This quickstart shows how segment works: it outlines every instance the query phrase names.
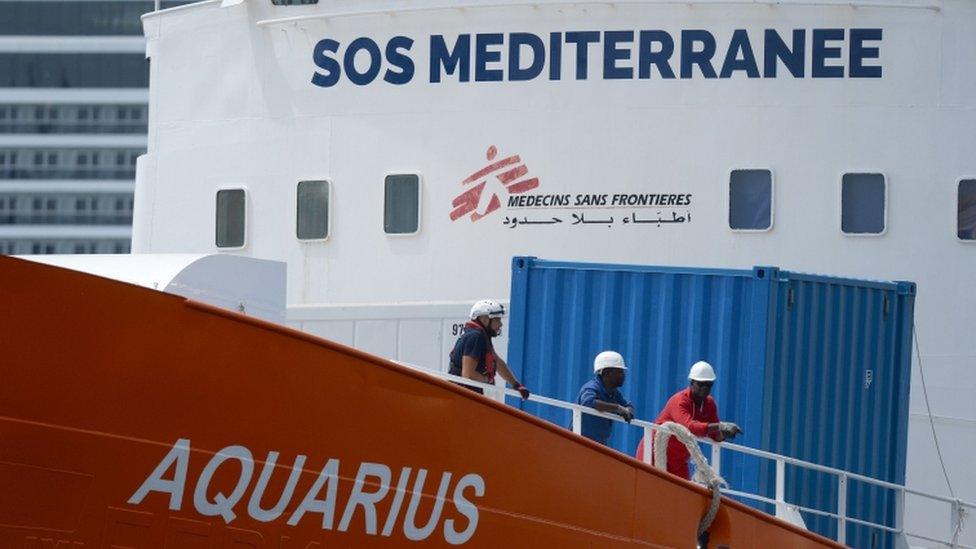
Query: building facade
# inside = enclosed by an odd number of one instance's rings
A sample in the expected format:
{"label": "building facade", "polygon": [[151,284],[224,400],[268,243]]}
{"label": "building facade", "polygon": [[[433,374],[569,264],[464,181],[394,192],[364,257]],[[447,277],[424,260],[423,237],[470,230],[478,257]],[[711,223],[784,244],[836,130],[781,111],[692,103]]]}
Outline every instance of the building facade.
{"label": "building facade", "polygon": [[[148,68],[140,15],[153,10],[153,2],[120,0],[105,1],[71,0],[32,1],[0,0],[0,254],[128,253],[130,246],[136,159],[146,150],[148,109]],[[186,2],[165,2],[164,8]]]}

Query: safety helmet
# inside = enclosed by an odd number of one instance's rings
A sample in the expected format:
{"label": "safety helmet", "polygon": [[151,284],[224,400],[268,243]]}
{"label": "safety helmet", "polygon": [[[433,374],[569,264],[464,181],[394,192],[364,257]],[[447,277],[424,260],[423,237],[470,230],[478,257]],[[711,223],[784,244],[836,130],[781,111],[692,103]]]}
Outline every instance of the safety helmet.
{"label": "safety helmet", "polygon": [[487,316],[490,318],[501,318],[505,316],[505,309],[503,305],[491,299],[485,299],[477,302],[472,306],[470,313],[470,319],[475,320],[481,316]]}
{"label": "safety helmet", "polygon": [[692,365],[689,374],[689,380],[698,381],[715,381],[716,377],[713,367],[707,361],[699,361]]}
{"label": "safety helmet", "polygon": [[615,368],[625,370],[627,369],[623,358],[619,353],[613,351],[604,351],[597,355],[594,360],[594,373],[600,373],[603,369],[610,368]]}

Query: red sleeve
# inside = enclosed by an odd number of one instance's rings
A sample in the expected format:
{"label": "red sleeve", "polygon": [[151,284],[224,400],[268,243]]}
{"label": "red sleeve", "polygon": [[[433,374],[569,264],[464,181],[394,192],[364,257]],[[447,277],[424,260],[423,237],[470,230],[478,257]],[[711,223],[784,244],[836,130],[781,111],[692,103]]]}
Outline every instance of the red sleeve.
{"label": "red sleeve", "polygon": [[688,428],[695,436],[702,437],[707,434],[707,430],[708,422],[697,421],[693,420],[693,409],[694,403],[689,399],[676,399],[668,404],[671,420]]}
{"label": "red sleeve", "polygon": [[[720,422],[717,411],[717,403],[709,396],[705,406],[704,414],[708,423],[716,423]],[[716,432],[708,435],[708,436],[714,440],[721,442],[721,432]]]}

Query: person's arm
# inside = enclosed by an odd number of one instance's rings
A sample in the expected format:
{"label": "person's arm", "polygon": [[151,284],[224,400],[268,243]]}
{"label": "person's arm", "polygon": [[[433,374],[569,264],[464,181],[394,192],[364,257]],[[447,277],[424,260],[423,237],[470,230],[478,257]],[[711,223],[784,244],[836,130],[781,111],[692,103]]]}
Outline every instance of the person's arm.
{"label": "person's arm", "polygon": [[495,361],[497,372],[500,376],[510,384],[513,388],[519,392],[523,400],[527,399],[530,395],[529,391],[514,375],[508,367],[506,362],[500,357],[496,355]]}
{"label": "person's arm", "polygon": [[620,416],[627,422],[631,421],[634,417],[633,408],[621,405],[616,403],[603,401],[594,398],[589,406],[595,409],[602,412],[615,414]]}
{"label": "person's arm", "polygon": [[671,410],[671,420],[686,427],[693,434],[699,437],[703,437],[712,432],[718,432],[718,423],[710,423],[694,420],[693,408],[694,402],[687,402],[681,401],[675,408]]}
{"label": "person's arm", "polygon": [[727,440],[733,440],[738,434],[742,433],[742,429],[736,424],[732,422],[720,421],[717,410],[717,405],[710,397],[706,405],[706,410],[707,418],[710,423],[708,425],[708,436],[717,442],[721,442]]}

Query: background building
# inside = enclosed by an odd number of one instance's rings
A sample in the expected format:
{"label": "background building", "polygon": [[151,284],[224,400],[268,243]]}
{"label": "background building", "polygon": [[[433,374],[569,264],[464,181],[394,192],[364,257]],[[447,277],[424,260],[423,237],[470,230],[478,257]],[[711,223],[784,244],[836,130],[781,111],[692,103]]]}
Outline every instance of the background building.
{"label": "background building", "polygon": [[[136,158],[146,150],[148,106],[148,70],[140,15],[153,10],[153,2],[120,0],[89,1],[85,0],[0,0],[0,254],[128,253],[130,245]],[[164,2],[164,8],[187,2]]]}

